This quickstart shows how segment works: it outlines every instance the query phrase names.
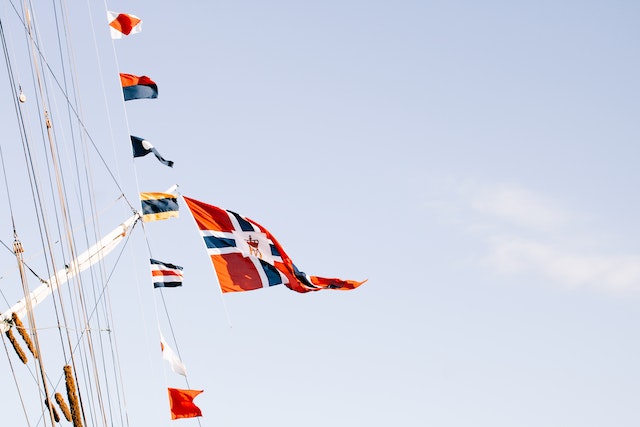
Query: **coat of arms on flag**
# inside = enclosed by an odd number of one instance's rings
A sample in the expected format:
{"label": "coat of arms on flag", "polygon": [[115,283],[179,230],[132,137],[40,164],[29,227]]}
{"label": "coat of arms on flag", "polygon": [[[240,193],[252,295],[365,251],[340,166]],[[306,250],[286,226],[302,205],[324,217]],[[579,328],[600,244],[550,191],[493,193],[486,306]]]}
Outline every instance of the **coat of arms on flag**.
{"label": "coat of arms on flag", "polygon": [[307,292],[328,289],[347,290],[356,288],[365,282],[311,276],[299,271],[270,232],[254,221],[231,211],[222,209],[187,197],[183,197],[193,216],[199,229],[211,259],[223,292],[232,292],[247,291],[282,284],[298,292]]}

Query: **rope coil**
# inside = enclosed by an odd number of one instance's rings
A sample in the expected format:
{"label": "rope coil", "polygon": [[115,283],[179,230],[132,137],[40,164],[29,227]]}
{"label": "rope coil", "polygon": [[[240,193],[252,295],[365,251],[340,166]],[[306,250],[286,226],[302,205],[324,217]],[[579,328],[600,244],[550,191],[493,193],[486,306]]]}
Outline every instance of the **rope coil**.
{"label": "rope coil", "polygon": [[70,365],[65,365],[63,369],[65,374],[65,381],[69,403],[70,403],[70,409],[73,425],[75,427],[82,427],[82,423],[81,416],[80,407],[77,394],[76,387],[72,372],[72,369]]}
{"label": "rope coil", "polygon": [[55,392],[55,399],[64,416],[66,420],[70,422],[72,419],[71,413],[69,407],[65,401],[64,402],[64,398],[61,393],[57,392],[56,394]]}
{"label": "rope coil", "polygon": [[15,312],[12,312],[12,320],[16,328],[21,336],[23,340],[36,360],[38,357],[34,344],[26,330],[23,324]]}
{"label": "rope coil", "polygon": [[54,405],[51,405],[48,399],[45,399],[44,402],[48,410],[49,409],[53,414],[53,415],[55,422],[59,422],[60,421],[60,417]]}
{"label": "rope coil", "polygon": [[5,334],[9,340],[18,356],[23,363],[23,364],[27,364],[28,360],[26,355],[25,353],[20,346],[15,337],[13,334],[12,329],[10,329],[5,332]]}

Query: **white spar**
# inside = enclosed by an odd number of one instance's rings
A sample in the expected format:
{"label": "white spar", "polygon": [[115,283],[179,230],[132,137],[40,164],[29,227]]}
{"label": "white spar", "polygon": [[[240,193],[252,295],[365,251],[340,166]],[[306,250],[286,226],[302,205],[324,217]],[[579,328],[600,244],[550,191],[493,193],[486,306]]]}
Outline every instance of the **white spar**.
{"label": "white spar", "polygon": [[[57,272],[40,286],[30,293],[31,307],[34,307],[45,299],[62,285],[81,272],[87,269],[99,261],[115,249],[118,244],[126,237],[129,231],[143,213],[137,211],[134,215],[125,221],[104,237],[98,242],[81,254],[64,269],[62,269]],[[27,314],[27,299],[23,298],[15,304],[7,311],[0,315],[0,332],[6,332],[11,326],[13,311],[21,319]],[[179,185],[174,185],[165,191],[165,193],[174,193],[177,189]]]}
{"label": "white spar", "polygon": [[[115,249],[118,245],[127,235],[130,229],[140,217],[140,213],[138,212],[117,227],[99,241],[77,257],[75,260],[71,261],[67,267],[58,271],[51,277],[30,293],[31,306],[34,307],[45,299],[62,285],[81,272],[87,269],[99,261]],[[24,297],[0,316],[0,332],[5,332],[10,328],[11,324],[12,313],[15,312],[19,318],[23,318],[27,312],[27,301]]]}

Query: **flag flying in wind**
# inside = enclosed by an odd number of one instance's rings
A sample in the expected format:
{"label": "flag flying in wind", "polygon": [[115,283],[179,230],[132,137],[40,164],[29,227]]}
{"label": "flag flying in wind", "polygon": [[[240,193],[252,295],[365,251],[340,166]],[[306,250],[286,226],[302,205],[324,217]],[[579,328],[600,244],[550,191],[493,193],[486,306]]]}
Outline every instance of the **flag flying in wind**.
{"label": "flag flying in wind", "polygon": [[141,219],[145,222],[168,219],[174,217],[178,217],[178,205],[176,195],[169,193],[148,192],[144,193],[140,193],[141,202],[143,215]]}
{"label": "flag flying in wind", "polygon": [[158,97],[158,88],[155,82],[146,76],[137,76],[130,74],[120,73],[120,78],[123,89],[124,100],[126,101],[138,99],[152,99]]}
{"label": "flag flying in wind", "polygon": [[183,376],[187,377],[186,368],[179,358],[168,345],[165,340],[161,333],[161,343],[162,357],[170,364],[172,371]]}
{"label": "flag flying in wind", "polygon": [[202,390],[191,390],[168,388],[171,415],[171,419],[173,420],[181,418],[189,418],[202,416],[201,410],[193,403],[193,399],[204,391]]}
{"label": "flag flying in wind", "polygon": [[158,160],[166,166],[173,167],[174,161],[164,159],[152,144],[148,141],[142,138],[136,136],[130,135],[132,146],[133,154],[134,158],[137,157],[142,157],[152,152]]}
{"label": "flag flying in wind", "polygon": [[107,11],[108,18],[111,36],[112,39],[120,39],[124,36],[141,32],[141,27],[142,21],[136,16],[130,14]]}
{"label": "flag flying in wind", "polygon": [[175,287],[182,286],[183,276],[183,267],[168,263],[165,263],[154,259],[150,259],[152,276],[154,288],[165,287]]}
{"label": "flag flying in wind", "polygon": [[327,289],[347,290],[356,288],[365,282],[309,276],[299,271],[270,232],[254,221],[229,211],[189,198],[183,197],[194,218],[206,245],[223,292],[242,292],[282,284],[298,292],[306,292]]}

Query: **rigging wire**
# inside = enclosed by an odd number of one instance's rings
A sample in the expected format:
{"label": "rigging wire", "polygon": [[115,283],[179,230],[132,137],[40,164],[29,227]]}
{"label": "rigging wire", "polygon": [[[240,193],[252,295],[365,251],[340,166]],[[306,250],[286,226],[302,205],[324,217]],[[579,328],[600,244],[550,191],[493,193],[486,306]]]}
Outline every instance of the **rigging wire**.
{"label": "rigging wire", "polygon": [[[66,102],[67,108],[71,113],[68,115],[74,115],[78,122],[78,125],[82,131],[81,133],[86,136],[89,141],[93,146],[100,159],[107,168],[107,170],[116,184],[122,195],[128,203],[130,208],[134,210],[130,202],[126,198],[119,185],[118,182],[113,173],[106,163],[100,152],[97,148],[96,144],[86,128],[80,114],[81,109],[75,106],[77,102],[73,103],[68,95],[68,88],[66,79],[61,83],[59,79],[57,78],[50,65],[46,60],[44,55],[36,38],[32,37],[29,33],[31,40],[31,45],[34,50],[33,57],[34,62],[36,61],[36,57],[39,58],[42,63],[49,72],[49,77],[57,84],[58,88],[62,90]],[[91,335],[91,328],[88,327],[89,323],[93,317],[94,313],[97,308],[96,299],[98,301],[102,300],[105,305],[105,308],[108,307],[108,311],[112,317],[112,314],[108,302],[110,301],[108,297],[103,300],[103,293],[108,292],[107,285],[111,276],[112,272],[104,283],[104,287],[101,293],[99,291],[97,299],[94,291],[94,302],[93,309],[90,309],[84,305],[84,301],[81,295],[77,297],[81,299],[80,303],[85,321],[86,327],[84,328],[80,328],[80,336],[86,334]],[[57,178],[60,203],[60,207],[63,211],[63,218],[67,232],[71,253],[73,256],[74,251],[73,247],[74,243],[69,230],[71,230],[69,223],[71,222],[67,216],[68,214],[65,207],[66,203],[65,201],[67,197],[66,188],[62,174],[62,171],[58,170],[58,160],[54,157],[54,168],[56,168],[55,174]],[[38,205],[44,209],[44,204],[39,192],[40,185],[36,174],[34,166],[35,161],[31,154],[28,141],[26,143],[26,129],[23,138],[23,147],[25,150],[25,157],[30,160],[26,162],[31,165],[30,173],[29,175],[32,187],[32,197],[34,200],[34,204]],[[180,355],[171,320],[164,296],[162,292],[160,292],[165,315],[168,319],[173,340],[176,345],[176,349],[179,355]],[[55,132],[55,128],[51,128],[47,127],[49,135],[50,147],[50,154],[53,156],[57,156],[57,145],[52,142],[56,139]],[[144,224],[142,226],[146,244],[150,256],[151,258],[151,249],[150,238],[145,229]],[[134,170],[136,185],[139,193],[139,186],[137,169],[135,167],[135,161],[134,163]],[[92,355],[92,359],[95,359],[95,354],[91,351],[93,350],[90,343],[88,350]],[[156,316],[158,319],[158,312],[157,305],[154,295],[154,306],[156,309]],[[53,251],[50,246],[49,251],[51,258],[51,262],[53,262]],[[43,99],[48,98],[48,91],[46,97],[41,88],[41,96]],[[115,335],[111,334],[108,335],[110,339],[113,337],[115,343]],[[47,230],[46,222],[41,230]],[[129,132],[129,126],[128,119],[126,119],[127,123],[127,129]],[[59,42],[59,48],[62,57],[62,49]],[[41,87],[46,87],[46,79],[45,81]],[[61,230],[58,222],[58,228],[59,234]],[[98,376],[97,372],[94,372],[96,379]],[[115,353],[117,356],[117,343]],[[122,251],[118,257],[118,261],[122,253]],[[94,32],[94,43],[95,41],[95,30]],[[48,173],[51,179],[51,172]],[[41,220],[44,222],[44,215]],[[68,328],[65,321],[65,328]],[[104,91],[104,81],[103,83],[103,93]],[[75,172],[79,172],[78,167]],[[80,204],[84,207],[84,202]],[[41,221],[40,216],[37,221]],[[71,353],[72,355],[75,351],[74,349]],[[198,424],[200,424],[200,420],[198,418]],[[102,263],[99,267],[103,268]],[[98,385],[97,390],[101,389]],[[66,25],[64,30],[67,31]],[[35,74],[39,76],[39,72]],[[97,400],[101,400],[99,396]],[[47,236],[47,240],[50,241],[50,240]],[[72,134],[72,141],[73,139],[73,132]],[[126,111],[125,113],[125,119],[126,117]],[[112,352],[114,351],[112,346]]]}
{"label": "rigging wire", "polygon": [[16,376],[15,369],[11,360],[8,349],[6,343],[4,335],[2,335],[2,340],[6,355],[17,390],[21,406],[28,426],[31,426],[29,419],[28,414],[24,400],[24,399],[20,390],[19,383]]}
{"label": "rigging wire", "polygon": [[[10,212],[11,223],[15,235],[16,231],[15,222],[12,202],[8,184],[8,178],[6,172],[6,166],[2,146],[0,146],[0,157],[3,173],[3,179],[5,186],[6,196],[8,201],[7,206]],[[25,404],[16,375],[15,370],[7,349],[5,338],[3,335],[3,344],[11,370],[17,390],[23,412],[28,425],[30,424]],[[11,69],[11,63],[9,59],[2,20],[0,20],[0,35],[2,39],[3,51],[5,54],[6,63],[8,68]],[[32,268],[24,263],[24,266],[42,282],[42,278],[38,276]],[[2,241],[0,239],[0,243],[10,252],[13,253],[12,249]],[[38,383],[37,378],[29,368],[29,372],[36,383]],[[2,291],[2,295],[8,306],[9,304]]]}
{"label": "rigging wire", "polygon": [[[108,173],[113,182],[124,197],[131,210],[135,210],[129,199],[128,199],[115,175],[112,171],[108,163],[102,154],[97,143],[96,143],[77,110],[72,103],[55,73],[42,51],[38,42],[33,40],[35,49],[38,54],[39,58],[48,71],[53,81],[61,92],[61,96],[64,98],[73,114],[78,121],[83,133],[91,143],[98,157]],[[27,26],[12,1],[9,1],[26,32]]]}
{"label": "rigging wire", "polygon": [[[17,251],[21,246],[17,239],[17,231],[15,227],[15,221],[12,221],[13,230],[15,239],[14,250],[21,274],[23,289],[26,298],[28,294],[28,287],[26,283],[26,279],[23,272],[23,265],[21,262],[22,251]],[[41,354],[40,354],[37,363],[39,367],[40,375],[36,381],[38,389],[49,399],[49,395],[47,381]],[[36,349],[40,353],[37,331],[35,327],[35,320],[30,310],[28,321]],[[5,52],[5,57],[8,71],[10,76],[13,77],[6,39],[4,36],[4,26],[2,32],[2,36],[3,52]],[[16,110],[20,123],[25,124],[20,113],[20,109],[14,96],[13,100],[14,108]],[[10,82],[11,89],[14,95],[17,93],[15,89],[15,80],[11,77]],[[49,411],[50,418],[53,426],[54,420],[53,412],[50,406]],[[20,132],[24,144],[24,138],[25,134],[21,128]],[[44,410],[41,402],[41,413],[44,413]],[[40,378],[42,381],[42,386],[40,383]],[[31,304],[28,301],[28,306]],[[12,213],[12,219],[14,218]]]}
{"label": "rigging wire", "polygon": [[[24,143],[26,139],[26,135],[23,130],[27,128],[24,126],[24,117],[20,120],[23,124],[21,128],[21,135],[23,135],[23,141],[23,145],[25,149],[25,153],[27,160],[27,164],[31,164],[30,171],[35,171],[36,169],[33,156],[31,155],[31,151],[28,143]],[[32,186],[33,191],[34,189],[34,194],[39,194],[39,190],[40,186],[37,181],[37,175],[34,173],[29,175]],[[51,71],[51,68],[48,63],[44,60],[44,56],[41,51],[38,46],[38,56],[34,54],[34,59],[39,56],[46,64],[48,69]],[[44,208],[44,205],[40,196],[34,196],[34,202]],[[81,127],[85,132],[86,130],[83,123],[80,119],[77,113],[75,108],[71,107],[71,109],[81,122]],[[40,46],[36,41],[36,39],[30,36],[33,45]],[[58,80],[55,76],[55,74],[52,75],[54,79],[60,88],[60,84]],[[95,143],[89,134],[89,139],[90,139],[95,149]],[[104,164],[104,160],[97,149],[95,150],[97,151]],[[69,97],[65,94],[65,98],[69,104]],[[22,117],[22,113],[18,112],[19,117]],[[41,91],[43,99],[45,97],[43,92]],[[64,200],[64,196],[62,194],[60,198]],[[113,175],[109,169],[109,171],[113,178]],[[126,201],[126,196],[122,195]],[[9,79],[11,80],[13,86],[13,79]],[[65,185],[63,184],[59,185],[59,187]],[[127,202],[132,209],[131,204]],[[4,55],[8,57],[8,53]],[[38,217],[39,222],[41,217]],[[22,21],[23,25],[24,27],[24,21]],[[52,253],[51,249],[49,252]],[[119,190],[121,188],[118,186]],[[9,64],[9,61],[6,62]],[[6,44],[4,47],[6,48]],[[15,11],[15,5],[14,8]]]}
{"label": "rigging wire", "polygon": [[[161,288],[160,293],[162,304],[164,311],[164,316],[169,326],[178,357],[181,358],[178,344],[168,308]],[[151,239],[149,234],[146,229],[144,222],[141,223],[144,238],[149,258],[154,258],[151,248]],[[160,325],[158,305],[156,297],[156,292],[153,293],[154,309],[158,331],[161,330]],[[140,193],[140,187],[137,168],[133,159],[132,162],[137,192]],[[123,99],[122,103],[127,130],[130,135],[131,133],[125,102]],[[118,58],[115,46],[112,39],[113,54],[116,65],[119,70]],[[105,0],[104,3],[105,13],[108,9],[106,2]],[[185,375],[185,381],[188,387],[190,387],[188,380]],[[202,425],[200,419],[196,418],[198,425]],[[165,384],[168,385],[168,382],[165,373]],[[141,298],[140,292],[138,289],[138,297]]]}
{"label": "rigging wire", "polygon": [[[34,7],[28,8],[26,4],[24,11],[26,18],[26,30],[27,42],[30,47],[32,61],[31,66],[32,73],[34,80],[34,85],[40,97],[36,97],[36,102],[40,101],[44,104],[38,110],[42,112],[46,130],[46,136],[44,130],[41,126],[44,153],[47,153],[47,147],[44,142],[48,140],[48,152],[52,160],[58,196],[60,204],[59,205],[65,229],[72,258],[74,252],[72,239],[70,237],[70,220],[62,186],[63,185],[60,167],[55,145],[51,119],[48,108],[45,103],[49,98],[46,82],[41,75],[38,59],[42,59],[44,56],[39,48],[36,50],[38,36],[37,27],[32,25],[32,15],[29,11]],[[51,264],[48,264],[51,269],[49,272],[57,270],[54,252],[51,242],[51,236],[46,219],[46,209],[42,199],[38,197],[39,211],[42,215],[42,221],[44,234],[43,239],[43,245],[47,246]],[[58,287],[58,293],[61,312],[66,326],[67,323],[61,291]],[[60,219],[58,216],[58,211],[54,208],[55,216],[55,221],[60,236],[61,236]],[[53,189],[52,174],[48,161],[47,164],[48,173],[50,188]],[[83,408],[81,390],[78,388],[78,395],[80,402],[80,407]],[[35,188],[39,195],[41,193],[37,184]],[[32,174],[37,177],[36,171],[32,168]],[[57,306],[55,298],[52,298],[52,303]],[[70,345],[70,337],[67,332],[67,339]],[[55,307],[56,316],[58,316],[58,311]],[[82,410],[83,418],[86,411]],[[26,303],[31,304],[28,298]],[[73,352],[71,356],[73,361]],[[95,363],[94,359],[91,360]]]}
{"label": "rigging wire", "polygon": [[[64,63],[62,59],[62,45],[60,37],[60,32],[64,33],[67,46],[66,50],[71,70],[75,70],[75,61],[71,44],[66,17],[67,15],[64,10],[64,3],[61,1],[62,15],[62,30],[61,32],[55,0],[53,3],[54,7],[56,27],[57,31],[59,52],[61,57],[61,62]],[[81,152],[85,155],[84,162],[84,173],[87,189],[93,189],[92,176],[90,162],[87,155],[86,145],[82,143],[82,150],[76,149],[76,141],[72,134],[72,143],[74,148],[73,152],[75,161],[76,174],[77,178],[81,176],[77,153]],[[97,372],[97,366],[94,361],[95,389],[103,423],[106,424],[106,415],[110,410],[106,411],[101,388],[100,382]],[[102,338],[102,334],[98,334],[96,337],[97,348],[93,344],[93,339],[88,338],[89,350],[92,360],[96,360],[96,349],[102,360],[104,360],[104,343]],[[93,287],[93,298],[92,305],[95,309],[99,301],[96,297],[97,291],[97,281],[100,280],[92,269],[89,276]],[[79,205],[84,217],[84,205],[82,187],[78,184]],[[93,238],[97,240],[100,234],[98,221],[93,221]],[[89,201],[88,205],[91,210],[95,212],[95,198],[91,197],[94,191],[88,191]],[[97,315],[96,320],[98,330],[102,330],[101,321],[102,317]],[[81,114],[82,110],[79,99],[74,96],[75,104],[79,104],[76,108]],[[109,390],[108,380],[108,376],[105,374],[103,379],[105,388]],[[110,398],[110,393],[104,393],[107,399],[107,407],[111,409]],[[99,274],[104,275],[103,262],[98,265]],[[76,73],[72,73],[72,80],[75,84],[73,88],[77,88],[78,83],[75,77]],[[63,72],[65,88],[65,93],[69,92],[66,80],[66,74]],[[79,283],[78,292],[82,296],[84,287]],[[86,244],[89,245],[88,236],[88,231],[85,227],[85,236]],[[74,234],[71,234],[68,238],[73,239]],[[68,116],[71,120],[72,115],[68,113]],[[70,103],[67,103],[68,111]],[[75,96],[77,90],[73,92]],[[88,318],[85,322],[89,322]],[[104,364],[102,364],[104,370]]]}

